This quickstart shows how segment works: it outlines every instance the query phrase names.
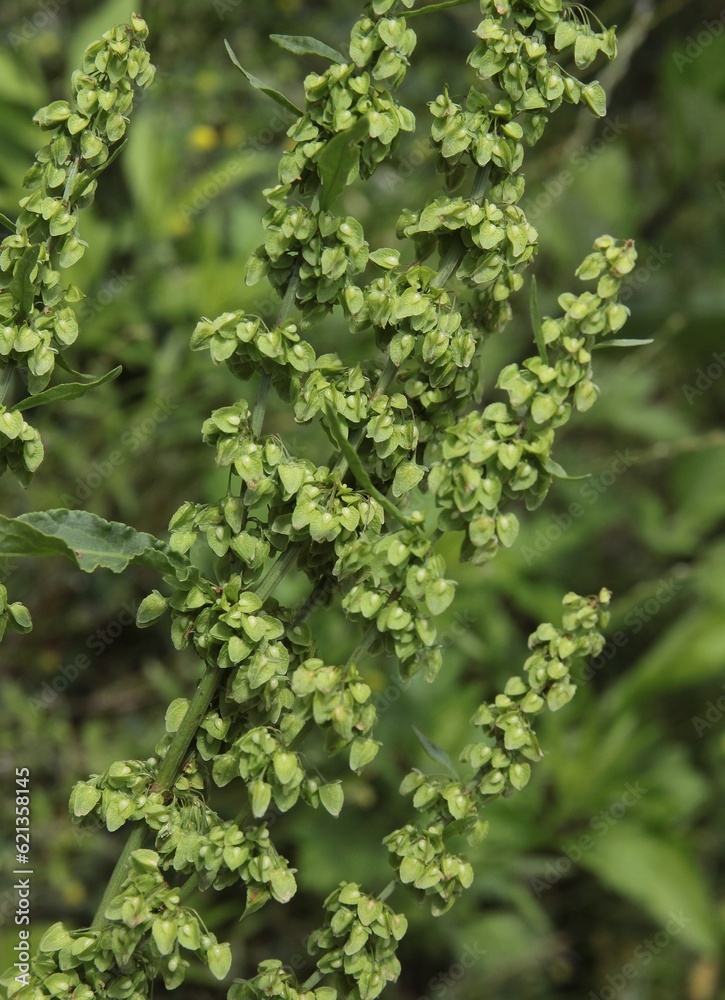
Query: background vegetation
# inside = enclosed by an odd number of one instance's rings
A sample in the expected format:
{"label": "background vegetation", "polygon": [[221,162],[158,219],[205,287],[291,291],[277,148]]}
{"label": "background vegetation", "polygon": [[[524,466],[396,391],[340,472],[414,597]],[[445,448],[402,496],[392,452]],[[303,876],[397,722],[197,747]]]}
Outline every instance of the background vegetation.
{"label": "background vegetation", "polygon": [[[490,807],[491,834],[475,858],[475,885],[439,924],[409,903],[412,928],[401,950],[404,973],[387,998],[558,1000],[569,997],[708,1000],[725,997],[722,960],[725,920],[725,515],[725,341],[725,183],[725,13],[717,3],[605,1],[594,6],[603,21],[620,24],[621,58],[605,72],[611,97],[604,123],[571,108],[559,114],[529,162],[527,207],[542,245],[536,268],[544,313],[573,282],[572,270],[601,232],[638,239],[641,262],[630,283],[631,337],[655,337],[651,347],[599,356],[601,401],[567,429],[558,458],[572,473],[594,473],[588,481],[559,483],[542,509],[525,519],[518,545],[485,568],[464,568],[448,624],[444,670],[433,689],[420,680],[403,689],[391,665],[377,660],[367,670],[380,699],[382,752],[362,779],[342,772],[348,805],[339,820],[309,809],[278,820],[276,836],[299,870],[300,893],[287,908],[272,904],[240,926],[240,900],[233,890],[199,902],[211,929],[234,944],[236,976],[272,955],[296,962],[306,934],[320,922],[319,897],[347,877],[380,888],[386,880],[381,835],[404,817],[396,786],[409,765],[425,766],[411,723],[451,751],[460,746],[471,710],[519,668],[530,628],[557,611],[564,591],[614,590],[613,618],[606,651],[586,672],[574,703],[547,721],[542,742],[548,754],[525,793]],[[310,33],[339,46],[359,5],[353,0],[157,0],[142,11],[152,27],[150,47],[160,75],[133,120],[128,143],[80,227],[91,248],[73,278],[87,292],[74,366],[99,374],[120,363],[124,376],[83,399],[37,413],[48,457],[27,493],[4,479],[1,508],[8,514],[63,505],[88,509],[161,535],[181,501],[213,499],[224,485],[200,439],[200,425],[211,409],[239,396],[239,385],[187,346],[196,319],[239,307],[269,310],[243,282],[244,261],[260,239],[261,189],[269,184],[286,136],[275,106],[246,86],[223,52],[226,36],[245,65],[295,98],[315,60],[299,60],[268,42],[269,32]],[[174,653],[162,627],[139,633],[131,622],[134,608],[155,582],[138,569],[131,577],[84,576],[55,561],[13,567],[12,595],[28,604],[38,625],[30,636],[6,638],[2,651],[1,777],[8,790],[14,766],[30,766],[33,776],[34,933],[60,918],[79,926],[89,922],[124,835],[80,834],[67,819],[67,796],[74,781],[118,758],[148,755],[161,734],[163,709],[171,698],[190,693],[197,671],[193,659]],[[29,122],[36,107],[66,95],[68,77],[86,44],[133,9],[125,0],[3,0],[0,23],[0,211],[14,215],[24,172],[42,135]],[[447,81],[454,95],[466,90],[465,58],[477,18],[474,4],[415,21],[421,37],[404,98],[425,123],[426,105]],[[398,165],[348,193],[346,207],[362,221],[371,244],[393,245],[398,209],[419,201],[436,182],[428,146],[420,136],[401,145]],[[523,299],[509,333],[486,347],[489,398],[500,364],[522,357],[531,337]],[[320,610],[311,623],[340,657],[352,648],[341,617]],[[4,876],[0,897],[1,966],[10,965],[12,940]],[[176,996],[210,998],[221,995],[199,972]],[[267,424],[295,440],[288,411],[271,402]],[[346,333],[332,318],[318,332],[331,345]],[[361,336],[345,348],[364,356],[367,341]],[[0,850],[4,871],[13,867],[9,846]]]}

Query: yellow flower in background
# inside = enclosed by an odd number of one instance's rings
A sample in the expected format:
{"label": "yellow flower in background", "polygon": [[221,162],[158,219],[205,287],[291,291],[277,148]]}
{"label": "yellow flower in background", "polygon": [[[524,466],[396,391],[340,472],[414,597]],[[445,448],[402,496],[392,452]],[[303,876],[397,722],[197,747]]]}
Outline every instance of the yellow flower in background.
{"label": "yellow flower in background", "polygon": [[208,125],[198,125],[191,129],[187,137],[187,143],[190,148],[199,151],[207,151],[216,147],[219,142],[219,137],[215,128]]}

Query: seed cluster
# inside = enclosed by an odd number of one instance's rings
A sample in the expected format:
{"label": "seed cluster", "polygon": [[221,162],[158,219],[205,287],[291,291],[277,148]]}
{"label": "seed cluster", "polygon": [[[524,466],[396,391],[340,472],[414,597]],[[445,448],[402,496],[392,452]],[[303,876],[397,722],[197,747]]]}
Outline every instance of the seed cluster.
{"label": "seed cluster", "polygon": [[[552,457],[557,429],[597,400],[591,354],[629,315],[616,296],[636,257],[631,242],[601,237],[577,273],[596,290],[561,295],[559,318],[532,316],[538,354],[502,370],[495,385],[505,398],[481,407],[480,346],[511,319],[513,298],[537,249],[537,234],[522,210],[524,149],[538,142],[550,114],[566,101],[604,115],[604,94],[598,82],[583,84],[557,61],[572,48],[576,68],[585,70],[599,51],[614,56],[614,34],[593,28],[583,8],[554,0],[485,0],[470,63],[479,80],[460,105],[445,91],[430,104],[432,136],[444,190],[421,207],[404,209],[396,227],[402,248],[370,248],[359,221],[334,211],[345,186],[369,178],[416,122],[396,97],[416,41],[404,15],[413,0],[372,0],[353,28],[347,56],[328,49],[331,67],[305,79],[305,108],[289,130],[293,148],[283,154],[276,184],[266,191],[265,240],[248,261],[247,283],[267,279],[283,300],[275,319],[238,311],[200,320],[190,342],[241,380],[261,379],[256,402],[239,401],[213,411],[201,432],[228,478],[227,494],[213,503],[183,503],[170,522],[170,549],[184,559],[201,551],[213,572],[189,571],[167,597],[155,590],[139,607],[138,624],[147,627],[169,611],[175,648],[193,648],[206,667],[195,698],[173,701],[153,759],[118,762],[74,788],[70,812],[81,824],[100,820],[111,830],[139,822],[155,846],[132,853],[129,875],[106,910],[102,930],[83,937],[56,926],[35,967],[34,987],[16,993],[19,1000],[72,996],[146,997],[156,974],[171,988],[182,981],[187,964],[180,949],[196,951],[219,978],[229,970],[228,954],[181,904],[180,891],[241,883],[248,913],[268,902],[286,903],[297,889],[293,870],[271,841],[267,815],[304,804],[339,815],[344,786],[311,771],[300,746],[312,728],[322,732],[329,755],[345,751],[352,771],[358,772],[378,754],[375,705],[361,663],[369,648],[395,657],[403,675],[434,680],[444,663],[435,621],[456,597],[437,543],[446,532],[462,533],[461,558],[483,563],[517,540],[517,504],[533,509],[543,501],[554,478],[566,475]],[[487,833],[481,811],[492,798],[524,787],[540,751],[532,722],[539,713],[558,710],[573,696],[572,661],[601,652],[609,592],[590,597],[565,596],[562,628],[543,624],[531,635],[525,671],[473,716],[481,735],[460,752],[465,778],[438,747],[432,751],[451,773],[442,779],[414,769],[400,787],[420,817],[385,837],[395,880],[430,898],[434,915],[446,911],[474,879],[471,864],[450,847],[456,833],[477,844]],[[317,969],[303,983],[274,959],[230,987],[229,999],[374,1000],[401,971],[396,951],[407,921],[377,894],[345,881],[325,900],[325,923],[309,939]],[[325,465],[291,451],[279,436],[263,432],[264,404],[273,387],[299,424],[319,423],[334,451]],[[310,609],[339,596],[341,612],[365,631],[346,663],[329,663],[305,621]],[[350,367],[338,353],[317,354],[314,343],[317,321],[334,310],[378,346],[376,358]],[[273,594],[279,581],[294,565],[307,575],[312,592],[299,608],[284,607]],[[215,786],[244,785],[249,803],[233,820],[223,819],[207,804]],[[65,111],[45,109],[48,124]],[[96,992],[101,969],[107,992]]]}

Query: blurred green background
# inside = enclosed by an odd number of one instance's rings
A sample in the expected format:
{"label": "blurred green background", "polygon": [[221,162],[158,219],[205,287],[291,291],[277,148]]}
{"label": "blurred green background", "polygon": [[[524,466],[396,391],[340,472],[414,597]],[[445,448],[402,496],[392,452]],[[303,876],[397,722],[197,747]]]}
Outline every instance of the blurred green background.
{"label": "blurred green background", "polygon": [[[557,458],[571,473],[593,473],[589,481],[558,483],[542,510],[526,515],[518,545],[485,568],[455,567],[455,540],[445,547],[460,590],[445,623],[445,667],[435,686],[399,684],[393,663],[371,660],[366,671],[379,696],[383,750],[361,780],[310,748],[308,762],[345,781],[346,807],[339,821],[301,805],[275,823],[274,838],[299,871],[299,895],[285,908],[272,903],[241,926],[239,890],[199,897],[196,903],[211,929],[234,944],[234,975],[249,973],[260,959],[277,956],[303,967],[304,937],[321,922],[320,898],[345,877],[377,891],[389,880],[383,835],[409,817],[396,786],[409,766],[431,767],[411,731],[413,723],[454,755],[467,743],[469,716],[524,660],[526,637],[540,620],[557,619],[563,593],[614,590],[614,610],[606,652],[582,674],[576,700],[543,725],[545,758],[525,792],[490,806],[491,835],[475,857],[475,885],[440,923],[401,893],[412,927],[401,948],[403,975],[384,995],[392,1000],[557,1000],[567,998],[702,1000],[725,997],[725,545],[725,336],[725,13],[718,3],[605,1],[594,6],[603,21],[620,25],[621,58],[599,73],[611,96],[604,123],[568,106],[554,117],[544,142],[528,155],[526,208],[541,237],[536,269],[544,313],[574,281],[572,272],[599,233],[637,238],[641,259],[625,294],[633,314],[626,336],[655,339],[646,349],[597,355],[601,402],[562,434]],[[261,239],[262,189],[272,181],[286,126],[275,105],[246,86],[225,55],[224,37],[250,70],[299,99],[303,75],[319,65],[274,48],[269,32],[310,33],[341,47],[359,7],[353,0],[158,0],[145,7],[158,79],[135,112],[127,147],[100,184],[97,202],[80,224],[90,248],[72,279],[86,291],[73,367],[98,374],[122,363],[124,376],[83,399],[37,411],[48,457],[26,493],[5,478],[1,488],[4,513],[61,506],[82,507],[161,535],[183,500],[213,500],[226,489],[199,432],[207,412],[240,396],[240,384],[187,347],[196,319],[236,308],[274,309],[242,281],[245,258]],[[125,835],[76,831],[66,813],[72,783],[122,757],[146,757],[161,735],[164,706],[192,689],[198,664],[174,652],[162,626],[141,633],[130,623],[133,609],[157,581],[143,572],[87,577],[53,561],[0,567],[12,598],[27,603],[37,626],[31,636],[6,638],[2,651],[1,796],[9,829],[13,768],[28,765],[33,775],[34,938],[54,920],[88,924]],[[36,107],[65,95],[84,46],[134,8],[124,0],[3,0],[0,16],[0,211],[14,216],[24,173],[42,136],[30,122]],[[402,96],[418,115],[420,134],[401,144],[397,162],[346,195],[346,209],[364,223],[371,246],[395,245],[394,222],[401,207],[418,205],[436,189],[424,107],[446,84],[460,96],[470,81],[464,64],[477,18],[475,4],[414,21],[420,42]],[[500,366],[532,352],[524,296],[518,296],[514,324],[484,352],[488,399]],[[329,663],[347,655],[355,642],[341,615],[322,611],[312,622]],[[9,964],[15,933],[8,904],[10,844],[0,850],[0,962]],[[367,336],[350,337],[333,317],[314,336],[352,362],[372,349]],[[266,423],[293,447],[308,435],[274,399]],[[177,997],[223,996],[197,968]],[[220,808],[235,813],[232,790]]]}

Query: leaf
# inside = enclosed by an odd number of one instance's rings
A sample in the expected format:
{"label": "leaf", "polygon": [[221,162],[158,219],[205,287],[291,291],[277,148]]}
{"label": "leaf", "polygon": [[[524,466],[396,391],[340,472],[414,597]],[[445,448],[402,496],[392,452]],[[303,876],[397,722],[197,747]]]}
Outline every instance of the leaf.
{"label": "leaf", "polygon": [[341,783],[340,781],[321,785],[319,788],[319,794],[320,800],[324,808],[334,817],[339,816],[341,810],[344,802],[344,795]]}
{"label": "leaf", "polygon": [[11,232],[14,233],[16,230],[16,224],[7,216],[3,213],[0,212],[0,224]]}
{"label": "leaf", "polygon": [[133,563],[146,566],[181,581],[189,578],[195,570],[187,559],[171,551],[169,547],[154,536],[118,522],[111,522],[89,512],[63,509],[27,513],[15,519],[0,515],[0,555],[8,557],[45,556],[58,555],[66,557],[84,572],[92,572],[99,568],[109,569],[117,574]]}
{"label": "leaf", "polygon": [[165,716],[165,728],[168,733],[175,733],[179,728],[188,710],[189,702],[188,698],[176,698],[170,704],[167,709]]}
{"label": "leaf", "polygon": [[607,106],[606,92],[598,81],[594,81],[582,89],[582,96],[589,109],[597,116],[602,118],[606,116]]}
{"label": "leaf", "polygon": [[228,41],[225,39],[225,46],[232,62],[239,70],[253,87],[265,94],[286,110],[297,117],[302,115],[302,111],[292,102],[280,92],[272,88],[267,86],[255,76],[242,67],[234,53]]}
{"label": "leaf", "polygon": [[323,210],[328,209],[342,192],[347,184],[350,173],[359,162],[360,152],[357,142],[368,135],[368,120],[362,117],[349,129],[339,133],[324,145],[317,156],[317,161],[322,187],[320,194],[320,205]]}
{"label": "leaf", "polygon": [[401,523],[409,527],[420,527],[414,522],[405,516],[386,496],[373,485],[356,452],[348,441],[337,413],[330,403],[326,401],[326,410],[328,421],[328,429],[333,441],[343,454],[359,486],[365,490],[380,503],[384,510]]}
{"label": "leaf", "polygon": [[271,894],[278,902],[285,903],[289,901],[295,894],[297,887],[293,872],[288,869],[279,868],[273,869],[270,873],[270,882]]}
{"label": "leaf", "polygon": [[217,980],[221,980],[225,978],[231,966],[231,962],[232,958],[229,944],[225,943],[217,943],[208,949],[206,956],[206,960],[210,971]]}
{"label": "leaf", "polygon": [[348,61],[340,52],[311,36],[295,36],[280,34],[270,34],[270,39],[282,48],[299,55],[316,55],[339,64],[344,64]]}
{"label": "leaf", "polygon": [[578,481],[587,479],[591,477],[591,473],[579,476],[571,476],[563,469],[564,468],[549,457],[543,463],[546,471],[553,477],[560,480],[569,481]]}
{"label": "leaf", "polygon": [[64,400],[71,400],[82,396],[91,389],[118,378],[122,371],[122,366],[119,365],[101,377],[93,381],[84,383],[72,382],[60,384],[43,391],[34,396],[29,396],[14,407],[15,411],[22,411],[36,407],[53,403]]}
{"label": "leaf", "polygon": [[87,815],[94,809],[101,797],[101,791],[85,782],[78,782],[74,787],[70,799],[70,809],[73,815],[79,817]]}
{"label": "leaf", "polygon": [[352,770],[358,771],[372,761],[379,751],[380,742],[368,738],[358,737],[351,744],[349,763]]}
{"label": "leaf", "polygon": [[674,937],[681,937],[683,943],[698,951],[714,953],[718,950],[717,920],[705,880],[695,861],[679,846],[647,831],[633,822],[622,821],[602,832],[593,849],[582,856],[581,864],[590,870],[607,886],[643,907]]}
{"label": "leaf", "polygon": [[393,496],[398,497],[415,488],[422,479],[427,469],[411,461],[403,461],[398,466],[395,473],[392,489]]}
{"label": "leaf", "polygon": [[609,348],[628,348],[648,345],[654,343],[654,338],[648,339],[617,339],[598,343],[594,345],[593,350],[599,350]]}
{"label": "leaf", "polygon": [[543,334],[538,301],[538,294],[536,278],[532,274],[530,285],[530,310],[532,326],[535,340],[540,356],[544,363],[548,365],[548,356],[545,338]]}
{"label": "leaf", "polygon": [[443,766],[453,777],[458,778],[459,776],[453,763],[447,753],[439,746],[424,735],[417,727],[413,726],[413,731],[429,757],[437,763]]}
{"label": "leaf", "polygon": [[40,249],[40,245],[31,245],[25,249],[22,256],[16,266],[13,279],[10,286],[19,305],[21,318],[25,316],[31,311],[35,295],[35,287],[29,276],[37,264]]}
{"label": "leaf", "polygon": [[470,2],[470,0],[442,0],[442,2],[432,4],[415,10],[407,11],[405,15],[406,19],[415,16],[423,14],[431,13],[463,5]]}

